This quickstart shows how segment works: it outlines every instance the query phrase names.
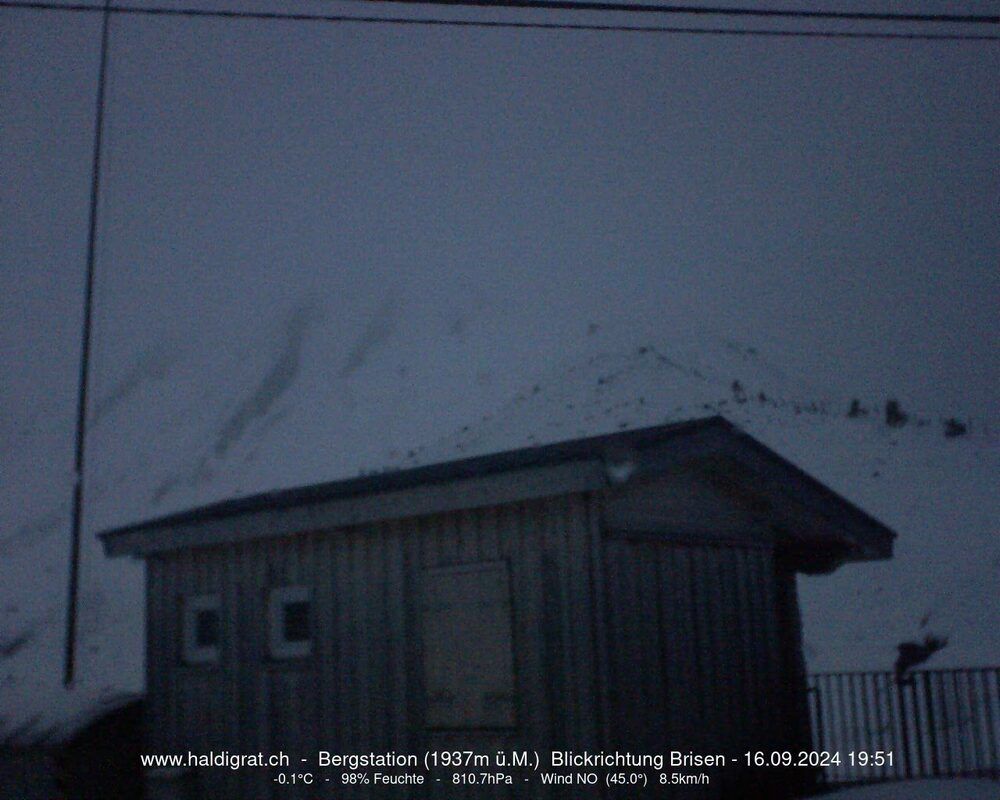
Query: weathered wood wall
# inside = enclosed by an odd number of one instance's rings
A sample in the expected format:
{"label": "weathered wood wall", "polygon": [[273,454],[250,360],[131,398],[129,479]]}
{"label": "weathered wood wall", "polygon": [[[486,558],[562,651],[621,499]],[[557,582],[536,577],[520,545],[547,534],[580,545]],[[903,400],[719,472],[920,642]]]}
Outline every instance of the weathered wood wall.
{"label": "weathered wood wall", "polygon": [[[749,536],[707,544],[627,535],[629,514],[604,495],[580,493],[513,504],[151,556],[148,561],[148,628],[149,752],[287,752],[310,761],[301,767],[337,779],[339,770],[315,770],[317,750],[346,753],[391,751],[420,754],[429,749],[627,750],[653,753],[669,749],[737,753],[774,725],[781,664],[771,547]],[[425,570],[448,565],[506,560],[511,580],[516,690],[516,727],[509,731],[431,731],[424,724],[419,598]],[[312,586],[316,636],[311,658],[285,662],[267,659],[266,608],[268,588],[289,584]],[[222,603],[222,659],[217,666],[184,666],[180,658],[182,597],[218,592]],[[270,784],[267,770],[215,768],[198,775],[206,797],[314,797],[317,791]],[[580,796],[580,787],[541,787],[537,781],[512,788],[468,787],[467,798],[527,796],[534,798]],[[378,797],[377,788],[340,786],[336,797]],[[462,797],[455,787],[432,785],[424,796]],[[739,516],[726,511],[727,527],[738,528]],[[397,787],[384,796],[404,796]]]}
{"label": "weathered wood wall", "polygon": [[[599,743],[590,555],[598,528],[593,504],[582,494],[546,500],[200,550],[186,550],[149,558],[149,640],[150,752],[285,750],[309,758],[313,770],[316,750],[349,753],[390,750],[415,753],[452,746],[489,752],[503,746],[543,750],[554,744],[592,749]],[[506,560],[510,569],[514,623],[517,728],[510,732],[437,732],[424,729],[422,709],[422,657],[417,602],[423,570],[445,565]],[[265,608],[268,587],[299,583],[313,587],[317,634],[312,658],[286,662],[269,662],[266,649]],[[181,600],[185,595],[219,593],[222,600],[222,657],[218,666],[185,666],[180,659]],[[199,776],[210,796],[296,797],[310,792],[260,784],[263,771],[210,769]],[[343,788],[338,797],[376,795],[371,786],[364,789]],[[474,786],[467,795],[483,798],[483,788]],[[462,796],[448,787],[448,797]]]}
{"label": "weathered wood wall", "polygon": [[[772,552],[769,546],[737,545],[697,545],[611,538],[606,541],[609,674],[612,714],[616,721],[610,747],[651,752],[671,750],[738,757],[749,749],[770,751],[781,740],[786,716],[781,700],[786,692],[776,615]],[[713,797],[713,791],[732,790],[746,778],[738,767],[727,771],[691,769],[667,770],[690,774],[710,773],[713,785],[685,787],[671,796]]]}

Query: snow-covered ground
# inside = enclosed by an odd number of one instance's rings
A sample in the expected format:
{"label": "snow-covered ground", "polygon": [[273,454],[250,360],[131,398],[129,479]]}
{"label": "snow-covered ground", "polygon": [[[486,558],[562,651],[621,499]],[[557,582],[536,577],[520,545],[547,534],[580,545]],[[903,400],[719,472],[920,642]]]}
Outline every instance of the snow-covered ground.
{"label": "snow-covered ground", "polygon": [[[933,633],[950,639],[930,666],[993,664],[1000,649],[995,621],[1000,615],[995,587],[1000,558],[996,488],[1000,451],[988,421],[963,418],[964,434],[946,437],[944,415],[911,409],[904,425],[890,428],[883,417],[884,399],[858,395],[860,414],[848,414],[854,395],[825,393],[773,365],[753,347],[725,341],[642,338],[626,348],[588,335],[580,351],[552,361],[502,403],[492,405],[479,394],[477,415],[447,432],[448,410],[436,426],[444,432],[423,444],[407,440],[405,430],[430,402],[419,390],[429,381],[414,358],[412,382],[397,380],[408,343],[390,331],[360,331],[359,340],[368,347],[347,375],[331,381],[322,349],[330,341],[316,310],[298,308],[279,318],[277,330],[232,351],[230,363],[213,362],[232,377],[227,384],[198,383],[199,359],[145,355],[96,400],[88,490],[90,534],[83,540],[79,681],[70,693],[59,684],[66,566],[67,478],[35,455],[58,450],[66,431],[40,417],[35,427],[7,439],[7,450],[21,467],[22,480],[5,487],[1,571],[3,583],[0,732],[38,736],[142,688],[142,573],[138,562],[104,559],[93,530],[241,494],[384,470],[720,413],[899,532],[894,560],[847,566],[833,575],[800,580],[807,656],[811,670],[891,669],[897,643]],[[364,445],[331,447],[330,414],[344,407],[366,420]]]}
{"label": "snow-covered ground", "polygon": [[1000,783],[994,781],[970,779],[952,779],[950,780],[925,780],[890,783],[846,789],[822,796],[831,800],[1000,800]]}

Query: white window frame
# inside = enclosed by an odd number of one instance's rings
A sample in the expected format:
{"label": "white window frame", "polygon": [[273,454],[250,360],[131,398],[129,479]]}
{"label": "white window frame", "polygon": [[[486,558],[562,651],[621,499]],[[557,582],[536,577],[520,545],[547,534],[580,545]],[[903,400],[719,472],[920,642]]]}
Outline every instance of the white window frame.
{"label": "white window frame", "polygon": [[[221,656],[222,626],[221,600],[219,594],[185,596],[183,603],[182,626],[182,655],[184,663],[194,665],[207,665],[219,663]],[[212,611],[216,614],[218,627],[218,640],[216,644],[208,646],[200,646],[197,641],[197,622],[198,614],[204,611]]]}
{"label": "white window frame", "polygon": [[[308,657],[312,652],[314,633],[314,606],[311,587],[298,585],[300,586],[284,586],[271,589],[268,600],[268,643],[270,656],[275,659],[291,659]],[[305,602],[309,604],[309,638],[304,641],[289,641],[284,638],[284,608],[287,604]]]}

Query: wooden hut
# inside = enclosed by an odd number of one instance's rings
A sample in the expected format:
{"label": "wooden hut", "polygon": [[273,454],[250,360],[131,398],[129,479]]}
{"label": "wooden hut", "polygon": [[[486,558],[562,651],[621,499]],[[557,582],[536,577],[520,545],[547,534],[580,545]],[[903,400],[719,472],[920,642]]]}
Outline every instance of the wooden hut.
{"label": "wooden hut", "polygon": [[[108,554],[142,556],[147,564],[147,753],[287,753],[291,765],[275,769],[210,767],[172,771],[181,781],[150,787],[162,796],[236,797],[514,797],[647,796],[748,797],[779,772],[748,768],[744,752],[808,749],[809,729],[795,574],[832,571],[848,561],[890,558],[893,532],[725,420],[713,417],[232,500],[101,534]],[[553,752],[724,755],[725,765],[652,768],[552,767]],[[418,768],[338,767],[330,758],[372,754],[416,755]],[[492,759],[454,766],[425,764],[425,754],[468,750]],[[539,769],[497,766],[497,753],[538,753]],[[542,777],[594,771],[601,785],[542,783]],[[644,789],[608,787],[608,773],[646,774]],[[705,786],[664,783],[661,773],[708,777]],[[384,775],[424,776],[408,789],[385,784]],[[368,776],[345,784],[349,772]]]}

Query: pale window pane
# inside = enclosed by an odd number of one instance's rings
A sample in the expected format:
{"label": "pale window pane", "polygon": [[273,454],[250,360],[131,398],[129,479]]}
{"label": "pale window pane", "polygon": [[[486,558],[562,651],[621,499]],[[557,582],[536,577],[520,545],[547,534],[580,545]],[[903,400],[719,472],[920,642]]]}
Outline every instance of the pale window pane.
{"label": "pale window pane", "polygon": [[427,726],[440,728],[511,728],[515,723],[512,615],[508,569],[505,561],[428,570],[425,574],[425,588],[422,611],[425,677],[428,703]]}

